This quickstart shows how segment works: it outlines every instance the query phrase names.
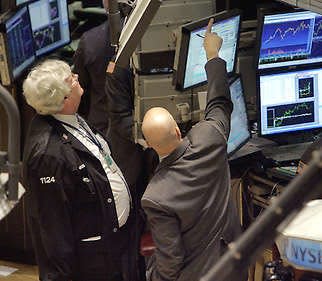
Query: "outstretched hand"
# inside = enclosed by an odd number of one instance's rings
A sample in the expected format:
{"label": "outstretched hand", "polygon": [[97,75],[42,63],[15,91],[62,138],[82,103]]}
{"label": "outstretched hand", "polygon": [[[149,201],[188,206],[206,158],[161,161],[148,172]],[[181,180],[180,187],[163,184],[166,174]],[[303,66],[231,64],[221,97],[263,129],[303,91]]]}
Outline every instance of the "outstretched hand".
{"label": "outstretched hand", "polygon": [[222,38],[218,36],[215,32],[211,32],[212,26],[214,22],[214,20],[212,17],[209,21],[206,32],[204,40],[204,47],[208,61],[219,56],[218,55],[220,49],[222,45]]}

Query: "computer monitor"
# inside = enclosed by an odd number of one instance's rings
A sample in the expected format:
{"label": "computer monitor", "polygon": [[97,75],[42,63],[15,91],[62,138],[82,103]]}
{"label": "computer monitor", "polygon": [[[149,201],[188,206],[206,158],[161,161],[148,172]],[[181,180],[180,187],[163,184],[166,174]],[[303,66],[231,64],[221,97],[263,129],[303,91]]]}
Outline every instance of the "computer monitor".
{"label": "computer monitor", "polygon": [[281,13],[264,12],[260,18],[259,30],[257,32],[258,36],[257,67],[259,69],[291,68],[298,65],[317,64],[322,62],[322,15],[309,11],[302,11],[285,12]]}
{"label": "computer monitor", "polygon": [[269,74],[260,74],[258,80],[258,96],[259,106],[258,110],[259,116],[259,133],[263,136],[272,136],[282,134],[289,134],[293,132],[299,133],[322,128],[322,68],[299,70]]}
{"label": "computer monitor", "polygon": [[230,156],[239,149],[249,140],[250,136],[250,132],[248,124],[248,120],[243,88],[242,81],[240,75],[231,82],[230,87],[231,98],[233,103],[233,111],[231,117],[231,127],[229,137],[227,143],[227,152],[229,156]]}
{"label": "computer monitor", "polygon": [[32,29],[34,41],[35,42],[36,54],[37,56],[41,56],[49,53],[54,51],[58,48],[70,43],[70,32],[68,11],[67,0],[38,0],[28,5],[29,9]]}
{"label": "computer monitor", "polygon": [[203,43],[207,25],[212,16],[215,20],[212,31],[217,33],[223,40],[222,46],[219,52],[219,56],[226,61],[228,74],[234,73],[236,64],[236,60],[240,29],[241,15],[239,10],[233,10],[229,12],[225,11],[217,14],[182,26],[181,31],[181,40],[176,44],[179,44],[176,53],[175,63],[174,67],[175,71],[175,82],[177,90],[184,90],[204,84],[207,80],[206,73],[204,67],[207,61],[206,54],[203,47]]}
{"label": "computer monitor", "polygon": [[8,14],[1,25],[1,42],[2,48],[0,48],[0,54],[2,57],[1,64],[1,79],[4,84],[8,85],[24,71],[29,66],[35,61],[35,53],[29,15],[27,7],[24,7],[15,12]]}

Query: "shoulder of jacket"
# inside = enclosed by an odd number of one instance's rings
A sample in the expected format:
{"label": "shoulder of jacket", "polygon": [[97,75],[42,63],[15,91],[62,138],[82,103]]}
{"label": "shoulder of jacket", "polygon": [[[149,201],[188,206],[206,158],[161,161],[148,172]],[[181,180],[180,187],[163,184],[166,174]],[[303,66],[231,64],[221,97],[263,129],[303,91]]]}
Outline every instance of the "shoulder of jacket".
{"label": "shoulder of jacket", "polygon": [[58,146],[52,144],[59,141],[59,137],[57,133],[56,133],[52,126],[48,123],[44,117],[37,117],[33,119],[33,120],[30,126],[29,134],[26,142],[24,154],[24,161],[28,161],[28,163],[32,163],[32,162],[37,160],[42,161],[45,157],[52,158],[57,158],[61,156],[58,150]]}

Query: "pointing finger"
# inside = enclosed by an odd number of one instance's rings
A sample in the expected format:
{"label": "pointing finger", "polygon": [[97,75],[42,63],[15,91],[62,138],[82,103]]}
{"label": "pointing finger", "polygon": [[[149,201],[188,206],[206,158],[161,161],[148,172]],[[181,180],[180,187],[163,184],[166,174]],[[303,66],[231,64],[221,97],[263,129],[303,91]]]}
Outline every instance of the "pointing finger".
{"label": "pointing finger", "polygon": [[211,18],[208,23],[206,33],[207,35],[207,33],[211,33],[212,26],[214,22],[214,20],[215,19]]}

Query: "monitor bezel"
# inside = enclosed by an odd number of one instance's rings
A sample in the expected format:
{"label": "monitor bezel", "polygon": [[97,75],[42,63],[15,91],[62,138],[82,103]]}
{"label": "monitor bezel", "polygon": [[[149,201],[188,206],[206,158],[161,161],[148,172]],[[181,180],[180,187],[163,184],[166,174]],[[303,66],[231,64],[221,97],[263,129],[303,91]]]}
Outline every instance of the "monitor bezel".
{"label": "monitor bezel", "polygon": [[311,12],[313,11],[306,10],[299,8],[293,7],[285,7],[278,10],[270,8],[264,8],[259,11],[257,28],[256,35],[255,51],[254,60],[254,65],[257,72],[265,74],[265,73],[269,73],[277,71],[289,71],[295,68],[305,68],[313,66],[319,66],[322,62],[322,57],[321,62],[317,62],[298,64],[291,65],[285,66],[280,66],[265,68],[259,68],[259,61],[261,45],[262,37],[262,33],[264,25],[264,20],[265,16],[283,14],[292,13],[307,12]]}
{"label": "monitor bezel", "polygon": [[316,65],[312,66],[307,64],[305,68],[279,69],[278,70],[274,69],[269,72],[256,72],[256,90],[257,112],[257,135],[264,138],[269,139],[281,144],[285,144],[302,142],[301,139],[304,141],[308,141],[316,135],[322,131],[322,127],[310,128],[300,129],[291,131],[274,133],[272,134],[262,134],[262,125],[261,110],[260,87],[260,76],[267,76],[277,74],[306,71],[321,69],[322,72],[322,65]]}
{"label": "monitor bezel", "polygon": [[[43,57],[53,53],[59,49],[65,46],[66,46],[71,43],[72,39],[71,38],[72,36],[71,31],[71,27],[69,11],[68,6],[68,0],[63,0],[66,2],[67,12],[68,25],[69,33],[69,40],[66,42],[52,49],[40,54],[37,54],[36,45],[35,48],[36,58],[43,58]],[[33,0],[32,2],[27,4],[28,10],[30,16],[30,9],[29,5],[43,0]],[[48,1],[50,0],[45,0]],[[35,43],[34,44],[35,46]]]}
{"label": "monitor bezel", "polygon": [[[182,26],[181,29],[181,36],[178,60],[178,64],[175,73],[175,85],[176,89],[180,91],[184,91],[189,89],[198,87],[207,83],[207,80],[203,81],[199,83],[188,87],[184,87],[184,81],[189,45],[190,36],[191,32],[197,29],[205,27],[208,23],[211,18],[214,18],[214,23],[231,18],[236,16],[240,17],[238,29],[237,34],[238,34],[234,61],[234,65],[232,71],[227,74],[230,78],[235,72],[236,68],[240,34],[242,18],[242,14],[241,10],[237,9],[232,9],[234,10],[224,11],[201,19]],[[179,63],[184,62],[186,63]]]}
{"label": "monitor bezel", "polygon": [[[35,63],[37,59],[36,54],[34,48],[34,54],[33,58],[30,63],[21,70],[18,74],[14,75],[14,67],[13,67],[9,51],[9,44],[7,36],[7,28],[6,26],[8,21],[14,17],[17,13],[21,12],[22,9],[26,9],[27,15],[30,21],[30,16],[28,7],[24,6],[26,7],[21,7],[18,9],[14,9],[7,12],[4,17],[0,25],[0,32],[2,32],[4,36],[5,52],[9,74],[10,79],[11,83],[17,79],[29,68]],[[30,31],[32,35],[31,25],[31,21],[30,23]]]}
{"label": "monitor bezel", "polygon": [[[229,82],[229,87],[239,79],[240,79],[241,86],[243,94],[243,99],[245,106],[246,115],[247,127],[249,133],[249,137],[247,138],[242,142],[234,149],[230,152],[227,151],[228,157],[230,157],[244,146],[251,138],[251,132],[249,124],[249,118],[247,109],[247,105],[245,96],[245,92],[242,76],[241,74],[234,74]],[[227,149],[228,147],[228,139],[227,141]]]}

